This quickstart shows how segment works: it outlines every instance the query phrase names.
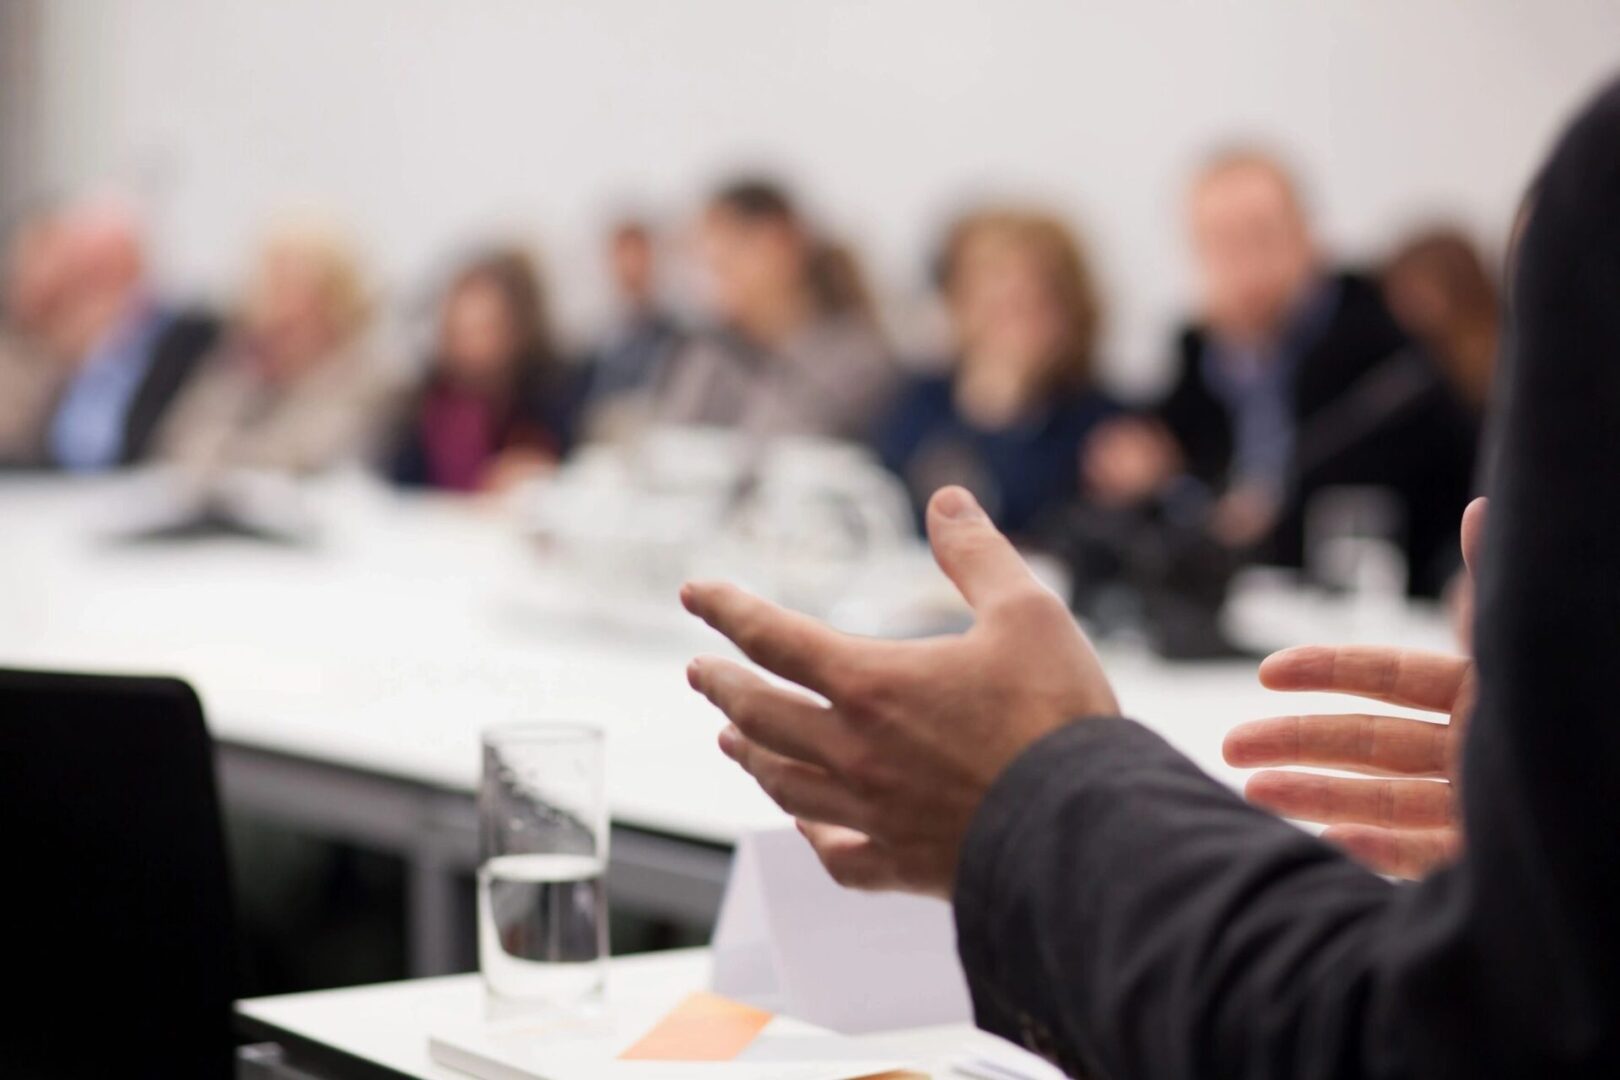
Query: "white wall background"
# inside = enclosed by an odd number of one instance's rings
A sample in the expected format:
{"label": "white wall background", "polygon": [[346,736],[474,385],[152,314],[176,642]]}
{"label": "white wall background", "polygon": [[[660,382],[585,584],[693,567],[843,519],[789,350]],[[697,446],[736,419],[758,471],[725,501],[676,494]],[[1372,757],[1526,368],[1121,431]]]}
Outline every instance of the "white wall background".
{"label": "white wall background", "polygon": [[352,222],[388,283],[405,294],[424,285],[444,256],[466,242],[510,227],[540,241],[571,324],[583,330],[602,309],[595,232],[613,209],[631,203],[679,214],[727,167],[762,163],[797,182],[821,217],[857,242],[886,294],[920,290],[925,255],[944,216],[976,192],[1035,194],[1072,214],[1090,237],[1112,300],[1111,361],[1123,384],[1152,382],[1168,324],[1186,294],[1177,205],[1187,167],[1213,144],[1241,135],[1283,146],[1306,173],[1327,236],[1352,256],[1375,255],[1404,226],[1435,214],[1464,221],[1494,244],[1558,119],[1620,61],[1618,0],[1184,0],[341,0],[48,0],[43,38],[45,135],[38,172],[61,189],[115,181],[151,202],[163,266],[178,286],[220,292],[233,281],[261,222],[287,207],[321,207]]}

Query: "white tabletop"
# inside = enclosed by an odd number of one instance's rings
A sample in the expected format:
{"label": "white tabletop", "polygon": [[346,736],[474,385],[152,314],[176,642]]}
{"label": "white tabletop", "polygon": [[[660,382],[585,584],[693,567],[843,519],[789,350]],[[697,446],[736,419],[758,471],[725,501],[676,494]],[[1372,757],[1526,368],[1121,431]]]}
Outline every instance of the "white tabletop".
{"label": "white tabletop", "polygon": [[[442,1025],[468,1023],[486,1014],[486,997],[480,975],[458,975],[334,990],[274,996],[238,1002],[237,1013],[270,1028],[391,1068],[407,1076],[464,1080],[464,1074],[433,1063],[428,1050],[428,1033]],[[707,985],[709,970],[708,951],[693,949],[613,959],[609,977],[610,995],[631,985],[648,993],[667,988],[672,998]]]}
{"label": "white tabletop", "polygon": [[[392,1069],[405,1076],[438,1080],[465,1080],[464,1074],[435,1063],[428,1054],[428,1032],[476,1023],[489,1014],[482,981],[478,975],[462,975],[240,1001],[237,1012],[257,1024],[255,1034],[273,1038],[293,1037]],[[611,1009],[615,995],[631,995],[642,1001],[666,995],[671,1008],[688,993],[706,988],[710,979],[708,950],[682,950],[613,959],[608,977],[608,1004]],[[967,1052],[994,1056],[997,1061],[1026,1063],[1033,1074],[1046,1075],[1037,1062],[1009,1044],[963,1023],[874,1036],[882,1042],[885,1057],[900,1053],[939,1076],[951,1075],[949,1063]]]}
{"label": "white tabletop", "polygon": [[[198,686],[216,734],[226,740],[470,792],[477,782],[477,731],[490,723],[523,718],[566,718],[600,723],[608,731],[610,803],[616,821],[724,844],[747,830],[780,825],[784,816],[713,746],[719,716],[684,685],[684,664],[696,652],[725,650],[725,642],[680,616],[675,596],[644,611],[603,610],[491,507],[433,498],[403,498],[355,483],[334,503],[322,545],[307,551],[225,540],[137,548],[104,541],[121,495],[114,482],[0,478],[0,664],[176,674]],[[1284,699],[1257,686],[1252,663],[1170,665],[1133,648],[1107,648],[1104,661],[1127,713],[1153,726],[1205,768],[1231,783],[1239,778],[1220,761],[1220,741],[1231,724],[1258,716],[1333,707],[1333,702]],[[1248,634],[1278,645],[1300,640],[1390,639],[1444,648],[1445,621],[1433,612],[1390,611],[1373,618],[1284,592],[1241,611]]]}

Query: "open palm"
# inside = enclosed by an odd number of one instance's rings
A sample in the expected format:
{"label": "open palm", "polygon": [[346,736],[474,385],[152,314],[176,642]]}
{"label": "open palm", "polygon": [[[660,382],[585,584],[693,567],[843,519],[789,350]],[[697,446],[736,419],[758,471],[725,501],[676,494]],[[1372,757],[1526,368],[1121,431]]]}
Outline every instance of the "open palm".
{"label": "open palm", "polygon": [[[1274,690],[1335,692],[1444,715],[1446,722],[1364,713],[1278,717],[1242,724],[1229,733],[1223,750],[1234,766],[1267,768],[1250,779],[1245,792],[1249,799],[1287,817],[1328,825],[1323,836],[1381,872],[1414,878],[1455,856],[1461,845],[1456,781],[1460,747],[1475,693],[1473,662],[1465,658],[1391,648],[1310,646],[1282,651],[1267,659],[1260,669],[1261,683]],[[1347,778],[1279,769],[1274,766],[1312,766],[1366,774],[1366,778]]]}
{"label": "open palm", "polygon": [[[1285,816],[1328,826],[1323,835],[1378,871],[1405,877],[1418,877],[1455,856],[1462,844],[1458,795],[1460,752],[1475,693],[1474,663],[1470,658],[1388,647],[1310,646],[1275,653],[1260,666],[1261,683],[1279,691],[1339,693],[1435,714],[1445,722],[1361,712],[1277,717],[1243,723],[1228,734],[1223,751],[1233,766],[1264,769],[1248,781],[1246,797]],[[1471,608],[1471,581],[1483,535],[1485,502],[1482,498],[1469,507],[1462,524],[1462,547],[1470,571],[1463,604]],[[1294,771],[1290,765],[1334,769],[1362,775],[1343,777]]]}

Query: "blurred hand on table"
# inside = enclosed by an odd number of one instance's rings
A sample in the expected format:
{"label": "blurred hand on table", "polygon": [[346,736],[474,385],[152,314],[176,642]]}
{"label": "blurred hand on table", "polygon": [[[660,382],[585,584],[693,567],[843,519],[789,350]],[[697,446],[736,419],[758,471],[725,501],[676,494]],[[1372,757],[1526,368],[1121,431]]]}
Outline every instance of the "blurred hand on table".
{"label": "blurred hand on table", "polygon": [[[1473,659],[1390,647],[1310,646],[1276,652],[1260,666],[1261,683],[1279,691],[1340,693],[1443,715],[1446,723],[1365,713],[1277,717],[1240,724],[1227,735],[1223,752],[1232,766],[1266,769],[1251,778],[1245,792],[1252,801],[1285,816],[1328,826],[1323,836],[1379,872],[1415,879],[1455,857],[1463,843],[1457,792],[1461,747],[1474,699],[1475,680]],[[1486,503],[1479,498],[1464,512],[1462,550],[1472,579],[1483,534]],[[1334,777],[1286,770],[1280,766],[1322,767],[1360,774],[1367,778]],[[1472,613],[1472,581],[1465,586],[1465,604]]]}
{"label": "blurred hand on table", "polygon": [[681,592],[686,608],[733,641],[752,661],[796,686],[775,685],[739,663],[706,656],[693,661],[688,672],[690,683],[725,713],[731,723],[720,735],[721,749],[752,775],[778,804],[794,817],[831,875],[843,885],[950,896],[965,832],[986,791],[1004,768],[1039,738],[1075,720],[1117,712],[1117,702],[1090,644],[1061,600],[1035,580],[1018,554],[964,489],[947,487],[933,497],[926,520],[935,558],[975,612],[975,624],[966,634],[909,642],[855,638],[722,583],[693,583]]}
{"label": "blurred hand on table", "polygon": [[1139,502],[1159,493],[1182,466],[1181,450],[1168,431],[1156,421],[1132,417],[1124,417],[1102,423],[1081,449],[1080,470],[1088,493],[1103,506],[1120,506]]}

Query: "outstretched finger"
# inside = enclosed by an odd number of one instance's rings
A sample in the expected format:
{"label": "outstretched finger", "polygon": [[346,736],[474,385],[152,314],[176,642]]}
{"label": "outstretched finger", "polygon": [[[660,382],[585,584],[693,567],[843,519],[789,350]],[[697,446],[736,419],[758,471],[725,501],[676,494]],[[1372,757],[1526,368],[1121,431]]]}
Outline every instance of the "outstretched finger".
{"label": "outstretched finger", "polygon": [[1323,824],[1359,824],[1393,828],[1438,828],[1454,823],[1453,785],[1438,781],[1394,779],[1362,780],[1288,771],[1264,771],[1252,776],[1244,789],[1247,799],[1284,817]]}
{"label": "outstretched finger", "polygon": [[929,538],[936,561],[971,607],[978,610],[997,600],[1037,586],[1031,571],[1006,536],[1001,533],[966,489],[952,486],[940,489],[931,499],[926,517]]}
{"label": "outstretched finger", "polygon": [[1471,578],[1476,578],[1480,570],[1480,557],[1483,549],[1485,528],[1489,499],[1482,496],[1474,499],[1465,509],[1460,530],[1460,540],[1462,553],[1467,570]]}
{"label": "outstretched finger", "polygon": [[812,618],[784,609],[728,583],[692,582],[683,587],[680,597],[685,608],[735,643],[749,658],[764,668],[795,683],[824,693],[834,671],[848,660],[854,648],[854,642]]}
{"label": "outstretched finger", "polygon": [[1226,762],[1236,767],[1250,768],[1292,765],[1327,767],[1366,773],[1436,778],[1447,774],[1449,726],[1423,720],[1357,713],[1353,714],[1285,716],[1257,720],[1240,724],[1229,732],[1222,747]]}
{"label": "outstretched finger", "polygon": [[1410,879],[1421,878],[1439,867],[1454,861],[1461,848],[1461,834],[1456,828],[1408,829],[1389,829],[1363,825],[1337,825],[1324,830],[1322,838],[1344,850],[1358,861],[1379,873]]}
{"label": "outstretched finger", "polygon": [[1260,681],[1266,688],[1282,691],[1321,691],[1365,697],[1399,706],[1445,712],[1450,710],[1471,666],[1466,658],[1417,650],[1376,646],[1303,646],[1283,650],[1266,658],[1259,670]]}

